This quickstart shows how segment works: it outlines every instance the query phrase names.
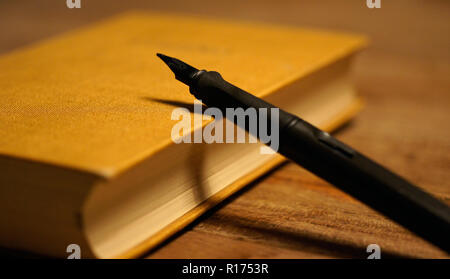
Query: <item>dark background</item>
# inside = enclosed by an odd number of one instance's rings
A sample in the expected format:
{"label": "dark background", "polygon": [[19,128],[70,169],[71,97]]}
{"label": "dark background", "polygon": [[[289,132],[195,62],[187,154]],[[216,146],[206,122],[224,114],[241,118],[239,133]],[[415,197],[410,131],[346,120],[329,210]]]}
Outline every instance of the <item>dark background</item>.
{"label": "dark background", "polygon": [[[450,204],[450,112],[450,38],[450,0],[382,0],[381,9],[368,9],[365,0],[326,1],[253,1],[140,1],[82,0],[82,9],[67,9],[65,0],[13,1],[0,0],[0,55],[32,43],[131,9],[184,13],[194,15],[338,30],[351,31],[368,35],[372,41],[370,48],[359,55],[354,66],[354,77],[359,92],[366,101],[367,105],[354,121],[337,133],[338,137],[378,161]],[[289,162],[248,187],[156,250],[149,253],[148,257],[157,257],[282,258],[367,257],[366,246],[371,243],[380,244],[382,257],[447,257],[448,255],[420,239],[343,193],[297,166]]]}

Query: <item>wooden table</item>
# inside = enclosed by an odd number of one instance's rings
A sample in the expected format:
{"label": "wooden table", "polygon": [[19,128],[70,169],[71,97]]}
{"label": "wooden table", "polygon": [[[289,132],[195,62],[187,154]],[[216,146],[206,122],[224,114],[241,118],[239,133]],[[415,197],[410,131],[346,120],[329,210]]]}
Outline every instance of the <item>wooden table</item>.
{"label": "wooden table", "polygon": [[[0,1],[0,53],[4,53],[37,40],[55,35],[131,8],[139,8],[259,21],[360,32],[372,37],[372,46],[358,57],[354,70],[355,81],[360,93],[367,101],[367,105],[354,121],[339,131],[337,137],[422,187],[450,205],[450,78],[450,21],[450,1],[383,1],[381,9],[368,9],[363,0],[343,1],[229,1],[218,3],[214,1],[162,1],[156,4],[149,1],[82,1],[82,9],[70,10],[65,6],[65,0],[39,1]],[[382,257],[448,257],[448,255],[417,237],[325,182],[292,163],[286,163],[226,201],[194,224],[147,255],[150,258],[328,258],[367,257],[366,246],[373,243],[380,245]]]}

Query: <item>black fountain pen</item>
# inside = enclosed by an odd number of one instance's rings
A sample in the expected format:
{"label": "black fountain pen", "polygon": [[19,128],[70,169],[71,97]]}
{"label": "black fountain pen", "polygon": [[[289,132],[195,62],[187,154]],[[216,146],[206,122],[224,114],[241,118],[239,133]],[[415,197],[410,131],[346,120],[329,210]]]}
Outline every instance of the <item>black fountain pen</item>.
{"label": "black fountain pen", "polygon": [[[296,116],[279,109],[279,148],[277,152],[281,154],[359,200],[449,253],[450,253],[450,210],[448,206],[423,191],[409,182],[376,163],[333,137]],[[270,111],[274,106],[225,81],[218,72],[199,70],[179,60],[161,54],[157,54],[175,74],[175,78],[189,86],[191,93],[209,107],[217,107],[225,114],[225,108],[240,108],[246,109],[252,107],[256,109],[267,108],[270,120]]]}

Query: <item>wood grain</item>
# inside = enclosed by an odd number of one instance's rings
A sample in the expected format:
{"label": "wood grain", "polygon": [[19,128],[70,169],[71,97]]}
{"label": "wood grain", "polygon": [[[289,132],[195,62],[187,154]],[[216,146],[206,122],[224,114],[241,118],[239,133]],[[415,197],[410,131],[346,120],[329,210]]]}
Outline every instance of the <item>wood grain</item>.
{"label": "wood grain", "polygon": [[[361,32],[372,37],[372,46],[358,57],[353,72],[359,92],[367,100],[367,106],[355,120],[337,133],[337,137],[450,204],[450,93],[450,46],[448,16],[450,9],[450,2],[441,0],[427,1],[382,1],[382,8],[373,10],[367,8],[364,1],[217,1],[164,1],[153,3],[149,1],[82,1],[83,7],[79,10],[68,10],[64,1],[0,1],[0,54],[86,24],[125,10],[139,8],[250,20]],[[149,258],[366,258],[366,245],[373,243],[380,245],[382,257],[442,258],[448,255],[296,165],[287,163],[234,196],[191,226],[148,254]]]}

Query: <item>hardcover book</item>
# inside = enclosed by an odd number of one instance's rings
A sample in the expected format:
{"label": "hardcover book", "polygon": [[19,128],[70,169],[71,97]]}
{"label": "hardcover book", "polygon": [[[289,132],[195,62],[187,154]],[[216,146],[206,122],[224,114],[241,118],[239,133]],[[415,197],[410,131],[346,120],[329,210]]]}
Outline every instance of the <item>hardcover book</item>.
{"label": "hardcover book", "polygon": [[[67,257],[66,248],[70,243],[80,245],[82,257],[114,258],[139,256],[184,227],[209,209],[285,159],[277,154],[260,154],[261,143],[174,143],[170,134],[176,122],[170,117],[175,107],[192,107],[194,100],[186,86],[175,80],[169,69],[154,55],[159,52],[181,59],[202,69],[217,70],[228,81],[330,132],[351,118],[362,106],[350,78],[350,67],[355,53],[365,46],[365,38],[353,35],[282,26],[199,18],[190,16],[147,13],[129,13],[12,51],[0,58],[0,246],[58,257]],[[215,120],[205,120],[191,127],[192,133]]]}

